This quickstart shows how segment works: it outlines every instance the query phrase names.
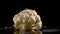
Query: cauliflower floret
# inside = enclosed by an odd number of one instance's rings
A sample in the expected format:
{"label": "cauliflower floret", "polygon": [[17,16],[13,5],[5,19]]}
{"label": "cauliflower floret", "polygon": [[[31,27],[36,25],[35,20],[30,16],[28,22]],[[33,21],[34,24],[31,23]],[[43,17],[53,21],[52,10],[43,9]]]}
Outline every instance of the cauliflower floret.
{"label": "cauliflower floret", "polygon": [[14,25],[15,28],[20,29],[24,29],[22,30],[29,29],[41,29],[42,27],[42,22],[40,17],[35,10],[27,9],[26,9],[22,11],[17,14],[13,17]]}

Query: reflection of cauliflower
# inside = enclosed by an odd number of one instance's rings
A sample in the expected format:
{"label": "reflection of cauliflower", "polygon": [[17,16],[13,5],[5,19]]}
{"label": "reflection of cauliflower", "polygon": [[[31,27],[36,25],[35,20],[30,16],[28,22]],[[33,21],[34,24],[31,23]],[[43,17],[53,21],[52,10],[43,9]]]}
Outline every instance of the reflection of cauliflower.
{"label": "reflection of cauliflower", "polygon": [[41,29],[42,25],[42,22],[40,16],[38,15],[37,14],[35,10],[27,9],[24,10],[15,15],[13,19],[14,23],[14,27],[18,29],[24,29],[22,30],[29,29]]}

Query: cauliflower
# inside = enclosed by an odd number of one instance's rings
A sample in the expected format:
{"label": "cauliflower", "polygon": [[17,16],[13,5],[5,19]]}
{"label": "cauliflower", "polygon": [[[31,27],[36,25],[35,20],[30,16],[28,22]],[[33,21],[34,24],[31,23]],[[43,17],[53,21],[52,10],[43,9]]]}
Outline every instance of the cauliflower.
{"label": "cauliflower", "polygon": [[40,17],[35,10],[27,9],[26,9],[22,11],[17,14],[13,17],[14,25],[15,28],[18,29],[26,30],[27,29],[37,29],[37,30],[42,28],[42,22]]}

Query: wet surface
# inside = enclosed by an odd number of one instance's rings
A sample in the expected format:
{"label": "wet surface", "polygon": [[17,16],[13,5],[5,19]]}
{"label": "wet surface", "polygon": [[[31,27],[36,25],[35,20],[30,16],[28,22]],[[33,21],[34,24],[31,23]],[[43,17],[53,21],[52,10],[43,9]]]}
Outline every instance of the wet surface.
{"label": "wet surface", "polygon": [[43,29],[40,31],[41,30],[37,31],[33,31],[35,30],[29,31],[23,31],[15,30],[15,28],[10,28],[12,27],[6,28],[8,27],[4,28],[0,28],[0,34],[60,34],[60,29]]}

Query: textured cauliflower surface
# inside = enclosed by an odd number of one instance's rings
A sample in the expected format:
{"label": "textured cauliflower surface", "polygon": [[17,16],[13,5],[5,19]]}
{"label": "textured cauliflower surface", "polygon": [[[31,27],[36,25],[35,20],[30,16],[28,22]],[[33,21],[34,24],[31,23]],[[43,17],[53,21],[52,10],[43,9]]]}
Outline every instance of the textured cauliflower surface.
{"label": "textured cauliflower surface", "polygon": [[41,29],[42,27],[42,22],[40,17],[35,10],[27,9],[26,9],[22,11],[17,14],[13,17],[14,25],[15,28],[20,29],[24,29],[22,30],[29,29]]}

